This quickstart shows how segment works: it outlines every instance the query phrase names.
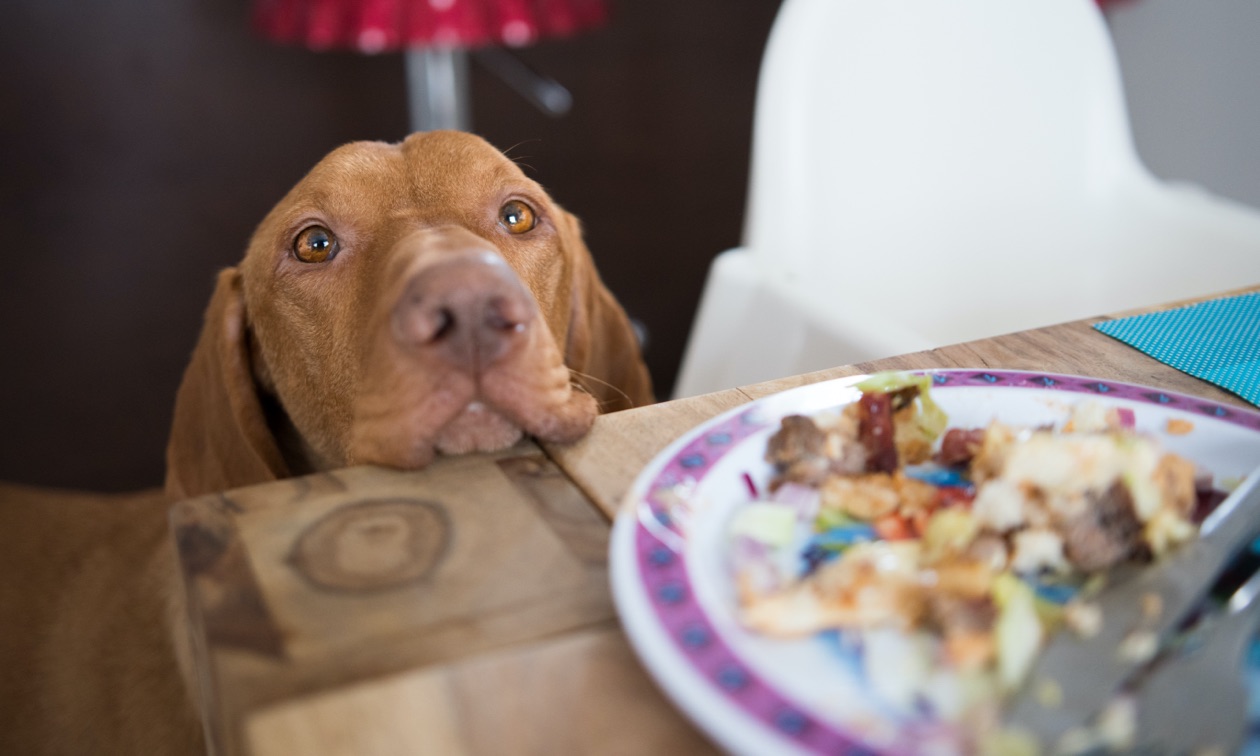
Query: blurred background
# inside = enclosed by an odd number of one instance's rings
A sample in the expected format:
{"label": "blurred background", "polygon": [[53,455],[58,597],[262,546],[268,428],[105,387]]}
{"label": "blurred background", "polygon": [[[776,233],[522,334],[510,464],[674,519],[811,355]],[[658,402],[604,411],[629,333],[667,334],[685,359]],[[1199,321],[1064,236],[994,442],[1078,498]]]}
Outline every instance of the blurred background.
{"label": "blurred background", "polygon": [[[0,296],[0,480],[108,491],[161,485],[166,435],[176,388],[196,336],[216,271],[239,260],[252,229],[273,204],[328,150],[359,138],[398,141],[410,128],[402,54],[311,51],[272,43],[251,29],[249,0],[82,3],[65,0],[8,0],[0,8],[0,204],[5,252]],[[709,261],[740,241],[758,64],[779,0],[613,0],[607,25],[564,39],[547,39],[513,51],[522,62],[569,88],[573,109],[560,119],[545,115],[474,62],[470,69],[471,128],[528,165],[527,171],[586,224],[587,241],[610,288],[649,331],[647,358],[660,398],[668,398]],[[1252,0],[1129,0],[1109,4],[1109,20],[1117,46],[1139,154],[1159,177],[1197,183],[1219,194],[1260,207],[1260,89],[1255,84],[1260,55],[1251,31],[1260,27],[1260,5]]]}

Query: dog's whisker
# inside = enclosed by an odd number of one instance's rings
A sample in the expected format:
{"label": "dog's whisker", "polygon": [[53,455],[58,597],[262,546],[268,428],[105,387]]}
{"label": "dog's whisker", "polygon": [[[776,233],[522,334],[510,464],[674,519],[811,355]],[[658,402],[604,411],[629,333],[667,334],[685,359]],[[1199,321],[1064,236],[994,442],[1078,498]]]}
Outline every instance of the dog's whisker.
{"label": "dog's whisker", "polygon": [[[537,138],[533,138],[520,141],[503,151],[503,155],[519,165],[526,165],[520,161],[531,157],[533,156],[521,156],[519,157],[509,154],[514,150],[522,146],[531,142],[540,142],[541,140]],[[532,169],[532,166],[526,166],[529,167]]]}
{"label": "dog's whisker", "polygon": [[533,137],[531,138],[523,139],[515,143],[503,151],[505,155],[507,155],[519,147],[526,144],[541,142],[541,138],[537,137]]}
{"label": "dog's whisker", "polygon": [[[576,388],[593,395],[597,393],[581,383],[581,380],[588,380],[601,385],[620,395],[621,398],[633,405],[633,402],[627,393],[619,387],[590,374],[583,373],[572,368],[569,368],[571,378],[570,383]],[[599,403],[601,407],[614,401],[611,398]]]}
{"label": "dog's whisker", "polygon": [[520,167],[528,169],[530,172],[537,173],[537,169],[531,164],[524,161],[534,157],[528,155],[516,156],[510,155],[511,151],[528,143],[542,141],[535,138],[520,141],[508,149],[503,151],[503,155]]}

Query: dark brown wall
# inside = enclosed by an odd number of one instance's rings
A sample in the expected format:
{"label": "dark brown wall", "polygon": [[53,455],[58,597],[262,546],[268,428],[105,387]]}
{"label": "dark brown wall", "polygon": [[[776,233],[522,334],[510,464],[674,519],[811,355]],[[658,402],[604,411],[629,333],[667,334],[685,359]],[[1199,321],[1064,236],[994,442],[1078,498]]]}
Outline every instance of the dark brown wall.
{"label": "dark brown wall", "polygon": [[[4,253],[0,289],[0,480],[118,491],[158,484],[173,397],[217,269],[235,263],[261,215],[321,156],[337,144],[358,139],[399,140],[408,130],[401,57],[314,53],[272,46],[249,32],[245,0],[193,0],[183,3],[10,0],[0,6],[0,225]],[[473,75],[474,129],[533,167],[533,175],[586,223],[589,243],[608,284],[652,333],[648,359],[662,396],[669,391],[711,256],[738,243],[743,211],[756,69],[778,0],[621,0],[607,30],[519,51],[522,59],[571,87],[576,107],[566,119],[550,120],[477,68]]]}

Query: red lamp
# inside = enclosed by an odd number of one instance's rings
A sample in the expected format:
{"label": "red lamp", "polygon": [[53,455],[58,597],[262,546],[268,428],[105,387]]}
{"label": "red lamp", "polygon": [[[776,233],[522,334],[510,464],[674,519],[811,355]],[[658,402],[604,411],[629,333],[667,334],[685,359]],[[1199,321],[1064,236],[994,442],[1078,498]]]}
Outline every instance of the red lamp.
{"label": "red lamp", "polygon": [[565,37],[605,24],[608,15],[606,0],[254,0],[253,23],[260,34],[277,43],[302,45],[314,50],[352,50],[369,54],[400,50],[405,52],[413,129],[467,128],[469,123],[467,96],[467,51],[475,51],[480,61],[523,94],[550,112],[564,112],[568,107],[568,93],[556,83],[532,73],[501,48],[527,45],[545,38]]}

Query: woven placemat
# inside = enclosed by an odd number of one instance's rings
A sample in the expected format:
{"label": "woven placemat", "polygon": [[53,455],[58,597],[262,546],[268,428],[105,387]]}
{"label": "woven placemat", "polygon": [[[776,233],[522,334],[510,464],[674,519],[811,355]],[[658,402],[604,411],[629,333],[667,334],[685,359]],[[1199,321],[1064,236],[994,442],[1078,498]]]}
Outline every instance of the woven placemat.
{"label": "woven placemat", "polygon": [[1260,293],[1251,293],[1205,302],[1172,310],[1117,319],[1096,324],[1096,329],[1123,342],[1176,369],[1207,381],[1236,394],[1254,405],[1260,406]]}

